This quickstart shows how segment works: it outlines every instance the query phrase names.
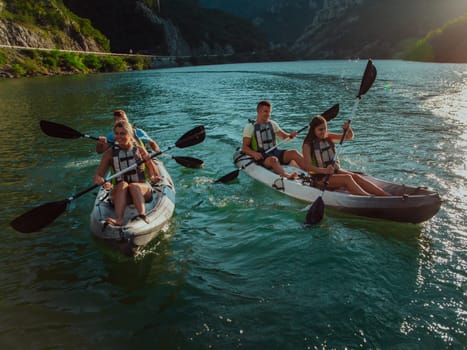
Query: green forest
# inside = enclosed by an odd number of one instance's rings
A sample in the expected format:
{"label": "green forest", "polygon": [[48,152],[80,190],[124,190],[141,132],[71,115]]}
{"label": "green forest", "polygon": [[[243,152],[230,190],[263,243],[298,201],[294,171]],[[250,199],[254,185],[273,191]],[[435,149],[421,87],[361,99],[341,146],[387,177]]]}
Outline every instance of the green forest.
{"label": "green forest", "polygon": [[417,41],[404,55],[404,59],[417,61],[434,62],[451,62],[456,63],[467,62],[467,13],[462,16],[446,23],[443,27],[430,32],[422,39]]}

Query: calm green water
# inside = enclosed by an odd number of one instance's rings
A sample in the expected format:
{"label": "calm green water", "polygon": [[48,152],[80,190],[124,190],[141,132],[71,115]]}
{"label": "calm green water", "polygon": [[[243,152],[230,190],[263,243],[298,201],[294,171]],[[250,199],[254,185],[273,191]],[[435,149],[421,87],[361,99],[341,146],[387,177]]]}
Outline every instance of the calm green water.
{"label": "calm green water", "polygon": [[[212,181],[234,169],[230,156],[241,141],[241,131],[248,118],[254,118],[256,102],[265,97],[273,102],[273,117],[288,131],[306,126],[312,116],[340,102],[341,113],[329,126],[337,132],[350,114],[366,61],[318,61],[304,62],[209,66],[90,76],[41,78],[0,81],[1,162],[0,291],[0,346],[6,349],[273,349],[464,349],[467,345],[467,236],[466,231],[467,65],[428,64],[393,61],[375,61],[379,76],[371,90],[363,98],[353,122],[356,140],[344,144],[341,161],[347,169],[363,171],[388,180],[432,187],[443,196],[442,209],[433,219],[420,225],[405,225],[328,213],[319,226],[309,230],[302,228],[304,204],[259,185],[243,173],[229,185],[213,185]],[[60,200],[92,185],[91,178],[100,160],[90,139],[69,140],[50,138],[41,133],[37,123],[42,119],[63,123],[94,137],[108,132],[112,124],[111,112],[116,108],[126,109],[132,121],[154,136],[163,149],[172,145],[184,132],[199,124],[206,125],[207,141],[192,148],[171,150],[171,154],[197,157],[205,161],[205,169],[185,169],[168,158],[165,163],[177,186],[177,205],[170,232],[135,259],[124,258],[95,242],[89,231],[89,215],[94,199],[92,192],[74,201],[67,212],[38,234],[18,234],[7,223],[30,208],[46,202]],[[300,148],[304,134],[286,146]]]}

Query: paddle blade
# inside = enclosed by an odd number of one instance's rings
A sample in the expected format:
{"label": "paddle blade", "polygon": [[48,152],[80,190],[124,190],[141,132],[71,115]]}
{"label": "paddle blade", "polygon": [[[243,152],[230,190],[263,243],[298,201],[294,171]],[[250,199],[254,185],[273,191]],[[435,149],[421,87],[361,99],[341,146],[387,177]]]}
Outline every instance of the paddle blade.
{"label": "paddle blade", "polygon": [[52,202],[44,204],[25,213],[10,222],[10,225],[16,230],[23,233],[29,233],[38,231],[51,223],[66,210],[69,200],[61,200],[63,201]]}
{"label": "paddle blade", "polygon": [[205,138],[205,130],[204,126],[198,126],[187,132],[179,138],[175,144],[177,148],[183,148],[195,145],[201,143]]}
{"label": "paddle blade", "polygon": [[339,111],[339,104],[336,104],[321,114],[326,120],[327,121],[329,121],[336,117]]}
{"label": "paddle blade", "polygon": [[369,59],[365,70],[362,79],[359,91],[357,98],[359,98],[367,92],[371,87],[376,79],[377,73],[376,67],[374,66],[371,59]]}
{"label": "paddle blade", "polygon": [[239,174],[239,169],[236,170],[231,172],[216,180],[215,183],[226,183],[233,180],[237,178]]}
{"label": "paddle blade", "polygon": [[322,220],[324,213],[324,202],[321,196],[313,203],[313,204],[308,211],[306,217],[305,221],[305,225],[306,225],[310,226],[318,223]]}
{"label": "paddle blade", "polygon": [[40,120],[40,128],[46,135],[59,138],[72,139],[81,138],[83,134],[67,126],[60,124],[44,120]]}
{"label": "paddle blade", "polygon": [[202,160],[190,157],[182,156],[172,156],[173,159],[179,164],[186,167],[191,168],[202,168],[204,164],[204,162]]}

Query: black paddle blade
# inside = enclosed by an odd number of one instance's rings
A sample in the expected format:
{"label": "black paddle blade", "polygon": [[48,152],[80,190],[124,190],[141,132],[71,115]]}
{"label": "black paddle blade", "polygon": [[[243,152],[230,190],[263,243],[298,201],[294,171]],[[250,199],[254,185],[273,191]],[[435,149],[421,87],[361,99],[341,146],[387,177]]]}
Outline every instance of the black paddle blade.
{"label": "black paddle blade", "polygon": [[324,202],[321,196],[313,203],[313,204],[308,211],[306,217],[305,221],[305,225],[310,226],[318,223],[322,220],[324,213],[324,209],[325,207]]}
{"label": "black paddle blade", "polygon": [[67,126],[60,124],[44,120],[40,120],[40,128],[46,135],[59,138],[72,139],[81,138],[83,134]]}
{"label": "black paddle blade", "polygon": [[205,129],[203,125],[196,127],[191,130],[187,132],[179,138],[175,144],[177,148],[183,148],[195,145],[201,143],[205,138]]}
{"label": "black paddle blade", "polygon": [[51,223],[66,210],[69,200],[61,200],[63,201],[52,202],[44,204],[25,213],[13,220],[10,224],[14,229],[22,233],[29,233],[38,231]]}
{"label": "black paddle blade", "polygon": [[336,104],[321,114],[326,120],[327,121],[329,121],[336,117],[340,109],[339,104]]}
{"label": "black paddle blade", "polygon": [[357,98],[359,98],[367,92],[371,87],[376,79],[377,73],[376,67],[374,66],[371,59],[369,59],[363,76],[362,79],[359,91]]}
{"label": "black paddle blade", "polygon": [[182,156],[172,156],[173,159],[179,164],[186,167],[191,168],[202,168],[204,164],[204,162],[202,160],[190,157]]}
{"label": "black paddle blade", "polygon": [[226,183],[233,180],[237,178],[239,174],[239,169],[238,169],[231,172],[216,180],[214,183]]}

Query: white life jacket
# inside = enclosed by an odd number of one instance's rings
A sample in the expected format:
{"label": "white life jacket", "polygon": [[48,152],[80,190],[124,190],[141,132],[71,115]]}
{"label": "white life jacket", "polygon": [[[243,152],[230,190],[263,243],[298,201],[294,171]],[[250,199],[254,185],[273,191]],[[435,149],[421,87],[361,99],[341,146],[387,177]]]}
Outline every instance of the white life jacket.
{"label": "white life jacket", "polygon": [[251,148],[256,151],[265,152],[276,145],[276,138],[273,126],[271,122],[263,123],[265,124],[261,124],[254,122],[254,133],[251,142]]}
{"label": "white life jacket", "polygon": [[[327,138],[323,140],[315,139],[313,141],[312,165],[316,166],[320,168],[325,168],[332,163],[336,151],[335,148],[335,144],[329,139]],[[340,168],[339,167],[339,162],[336,158],[335,165],[336,169]]]}
{"label": "white life jacket", "polygon": [[[112,147],[113,156],[113,160],[112,164],[114,172],[116,173],[133,165],[142,160],[142,159],[135,144],[130,150],[126,151],[122,149],[116,144]],[[124,181],[128,183],[137,182],[144,182],[146,181],[144,164],[139,164],[136,168],[129,171],[117,177],[116,179],[116,183]]]}

